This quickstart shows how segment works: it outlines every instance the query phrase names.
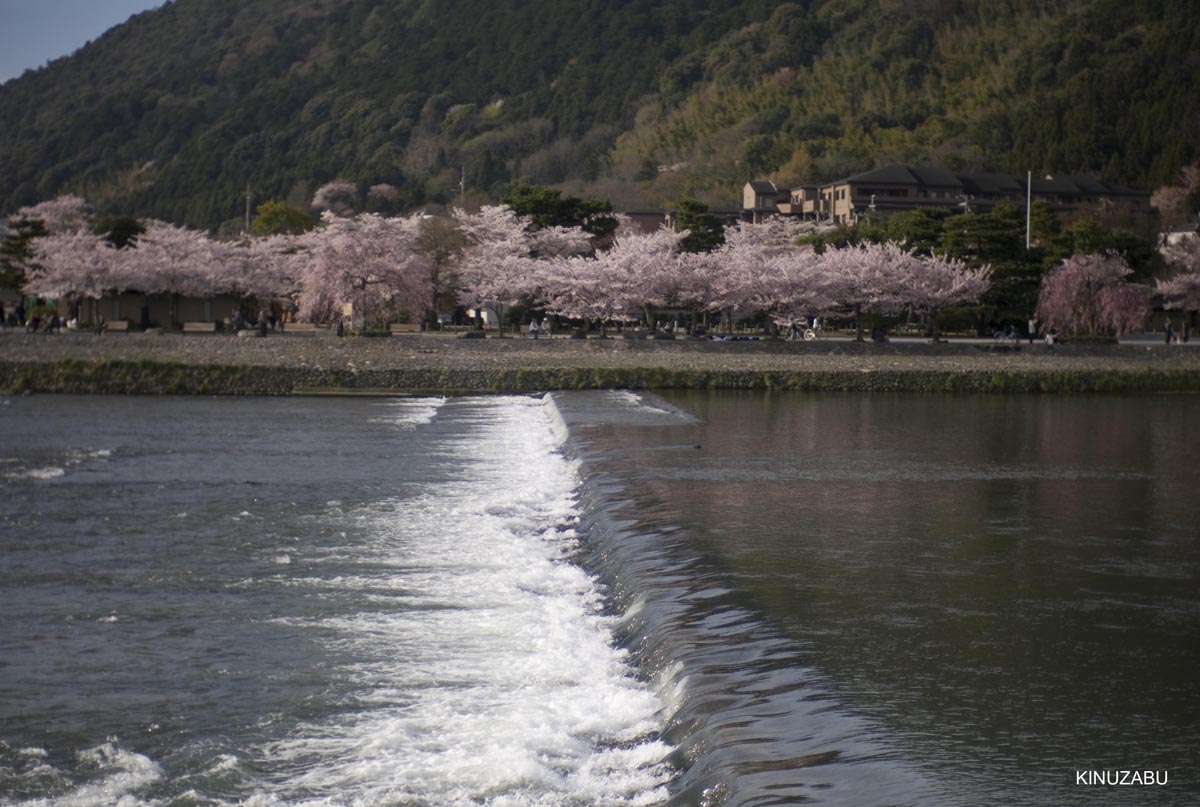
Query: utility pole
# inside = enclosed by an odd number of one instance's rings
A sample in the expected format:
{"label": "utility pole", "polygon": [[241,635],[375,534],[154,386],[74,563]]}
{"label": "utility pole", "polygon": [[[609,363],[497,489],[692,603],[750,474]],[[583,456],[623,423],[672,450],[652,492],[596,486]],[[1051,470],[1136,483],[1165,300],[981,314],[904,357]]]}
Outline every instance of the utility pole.
{"label": "utility pole", "polygon": [[249,181],[247,182],[245,194],[245,222],[243,234],[248,235],[250,232],[251,218],[251,204],[253,197]]}
{"label": "utility pole", "polygon": [[1027,251],[1031,248],[1031,243],[1031,169],[1027,173],[1027,196],[1026,219],[1026,247]]}

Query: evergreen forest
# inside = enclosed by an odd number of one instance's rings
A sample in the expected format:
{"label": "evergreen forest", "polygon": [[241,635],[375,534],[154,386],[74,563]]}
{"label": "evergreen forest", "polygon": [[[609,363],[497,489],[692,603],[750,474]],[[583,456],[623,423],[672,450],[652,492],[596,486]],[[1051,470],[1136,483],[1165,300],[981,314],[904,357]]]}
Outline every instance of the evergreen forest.
{"label": "evergreen forest", "polygon": [[668,206],[688,197],[712,206],[736,206],[747,178],[821,182],[892,162],[939,165],[953,169],[1082,173],[1145,189],[1170,184],[1200,152],[1200,17],[1188,0],[527,0],[177,0],[138,15],[72,54],[0,85],[0,214],[68,192],[85,196],[103,213],[156,217],[213,231],[241,219],[248,187],[256,203],[276,199],[306,209],[316,188],[337,179],[354,185],[361,207],[393,213],[463,199],[496,201],[521,183],[554,186],[573,196],[610,200],[615,210]]}

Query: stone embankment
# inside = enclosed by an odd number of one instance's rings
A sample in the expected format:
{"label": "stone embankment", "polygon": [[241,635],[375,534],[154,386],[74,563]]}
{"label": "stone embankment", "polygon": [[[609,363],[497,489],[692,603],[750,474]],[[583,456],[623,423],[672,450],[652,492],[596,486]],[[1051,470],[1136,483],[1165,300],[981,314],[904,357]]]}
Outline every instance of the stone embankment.
{"label": "stone embankment", "polygon": [[813,343],[772,341],[748,342],[661,341],[619,338],[578,340],[517,338],[470,340],[438,335],[402,335],[385,338],[336,338],[326,333],[243,338],[214,335],[82,334],[30,335],[10,331],[0,334],[0,393],[216,394],[221,395],[526,393],[560,389],[615,388],[654,389],[672,388],[1081,393],[1102,392],[1200,392],[1200,347],[1148,343],[1113,345],[1059,345],[1052,353],[1043,345],[890,343],[875,344],[826,339]]}

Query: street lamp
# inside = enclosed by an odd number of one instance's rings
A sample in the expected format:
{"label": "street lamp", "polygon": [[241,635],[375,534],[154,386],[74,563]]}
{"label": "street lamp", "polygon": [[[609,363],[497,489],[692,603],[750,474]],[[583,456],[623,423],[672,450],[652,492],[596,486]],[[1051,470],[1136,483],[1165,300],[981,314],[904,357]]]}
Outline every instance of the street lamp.
{"label": "street lamp", "polygon": [[254,197],[249,182],[247,182],[246,189],[244,194],[245,198],[245,219],[244,234],[248,235],[250,233],[251,213],[251,203]]}

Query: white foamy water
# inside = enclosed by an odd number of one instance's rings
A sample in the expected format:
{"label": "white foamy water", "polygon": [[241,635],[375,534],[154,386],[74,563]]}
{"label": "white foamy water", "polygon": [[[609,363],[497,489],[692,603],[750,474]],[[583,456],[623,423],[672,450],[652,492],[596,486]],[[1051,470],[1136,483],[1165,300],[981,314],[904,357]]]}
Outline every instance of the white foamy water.
{"label": "white foamy water", "polygon": [[[560,448],[554,406],[528,397],[469,399],[239,401],[104,402],[110,413],[93,438],[112,449],[78,449],[68,444],[59,425],[80,419],[75,401],[56,401],[57,413],[27,412],[28,436],[7,445],[0,472],[22,475],[8,485],[43,508],[34,517],[17,507],[0,508],[16,533],[36,536],[11,547],[0,580],[0,807],[308,807],[652,805],[664,802],[675,771],[666,761],[663,703],[618,646],[600,585],[576,564],[579,478]],[[213,466],[212,434],[234,433],[270,471],[252,485]],[[27,473],[38,468],[59,468],[66,479],[43,481]]]}
{"label": "white foamy water", "polygon": [[376,405],[380,413],[369,422],[393,425],[403,429],[410,429],[430,423],[447,400],[443,398],[416,398],[391,400]]}
{"label": "white foamy water", "polygon": [[[137,798],[134,793],[161,779],[163,774],[159,766],[147,757],[121,749],[114,739],[102,745],[78,752],[76,762],[78,766],[95,772],[95,779],[64,794],[49,798],[39,798],[1,803],[15,807],[139,807],[148,803]],[[33,782],[56,783],[61,775],[49,765],[41,763],[27,766],[23,776]],[[44,759],[46,753],[40,749],[29,748],[20,750],[20,754],[32,760]]]}
{"label": "white foamy water", "polygon": [[668,413],[668,409],[648,403],[641,394],[627,390],[617,390],[609,393],[610,400],[619,405],[643,409],[654,412]]}
{"label": "white foamy water", "polygon": [[97,450],[70,450],[55,458],[52,465],[34,460],[30,461],[20,457],[0,457],[0,465],[5,466],[2,476],[6,481],[19,481],[24,479],[43,480],[51,480],[64,477],[70,469],[98,459],[106,459],[113,453],[107,449]]}
{"label": "white foamy water", "polygon": [[363,523],[375,539],[369,547],[342,547],[337,552],[359,555],[366,574],[306,582],[318,588],[395,594],[405,607],[345,614],[318,620],[359,663],[350,671],[357,703],[338,719],[305,725],[295,736],[262,747],[260,763],[278,780],[256,794],[260,804],[354,805],[648,805],[663,801],[672,772],[664,761],[668,748],[659,739],[662,705],[645,683],[634,678],[625,653],[613,646],[610,618],[603,615],[597,583],[567,559],[575,546],[576,470],[559,452],[545,404],[537,400],[510,398],[455,402],[472,426],[441,442],[436,449],[449,457],[496,457],[496,461],[472,461],[463,478],[433,485],[422,495],[335,516]]}

